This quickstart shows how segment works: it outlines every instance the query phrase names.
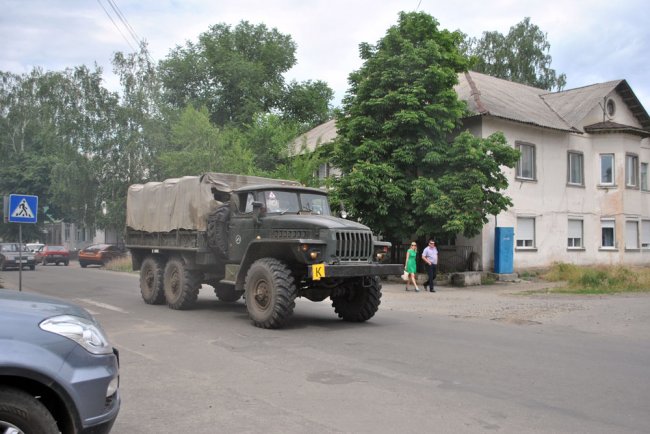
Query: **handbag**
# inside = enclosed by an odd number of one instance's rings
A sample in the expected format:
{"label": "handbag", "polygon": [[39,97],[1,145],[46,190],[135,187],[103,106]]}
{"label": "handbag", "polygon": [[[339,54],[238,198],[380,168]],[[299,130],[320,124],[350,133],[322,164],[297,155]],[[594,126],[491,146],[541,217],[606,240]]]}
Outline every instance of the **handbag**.
{"label": "handbag", "polygon": [[408,277],[408,273],[405,269],[404,272],[401,276],[402,280],[407,281],[409,276]]}

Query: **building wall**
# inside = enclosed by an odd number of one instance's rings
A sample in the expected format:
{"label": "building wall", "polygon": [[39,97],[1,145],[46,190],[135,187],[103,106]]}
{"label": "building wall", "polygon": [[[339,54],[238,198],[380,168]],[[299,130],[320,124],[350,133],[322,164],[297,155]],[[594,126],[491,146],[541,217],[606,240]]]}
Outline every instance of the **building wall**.
{"label": "building wall", "polygon": [[[513,147],[519,142],[534,145],[536,177],[532,181],[515,178],[515,169],[504,169],[510,184],[505,194],[512,198],[514,207],[490,219],[481,236],[456,242],[467,243],[480,249],[483,269],[489,270],[494,268],[494,231],[496,226],[510,226],[515,228],[515,240],[518,234],[518,218],[535,218],[535,243],[531,248],[514,247],[514,269],[545,267],[555,262],[567,262],[581,265],[592,264],[646,264],[650,262],[650,249],[641,247],[643,226],[650,224],[650,193],[639,188],[625,188],[625,163],[627,154],[637,155],[640,163],[650,163],[650,147],[647,140],[634,135],[618,133],[593,135],[556,131],[484,116],[481,128],[472,125],[470,130],[485,137],[497,131],[503,131],[508,142]],[[570,150],[582,153],[584,165],[584,186],[568,185],[568,154]],[[615,186],[600,186],[600,157],[601,153],[614,153]],[[615,248],[601,247],[601,222],[604,217],[615,221]],[[569,248],[568,243],[569,219],[582,220],[582,248]],[[625,248],[626,221],[637,221],[639,249]],[[617,122],[632,125],[636,123],[622,101],[617,101]],[[602,111],[598,108],[584,122],[602,122]]]}

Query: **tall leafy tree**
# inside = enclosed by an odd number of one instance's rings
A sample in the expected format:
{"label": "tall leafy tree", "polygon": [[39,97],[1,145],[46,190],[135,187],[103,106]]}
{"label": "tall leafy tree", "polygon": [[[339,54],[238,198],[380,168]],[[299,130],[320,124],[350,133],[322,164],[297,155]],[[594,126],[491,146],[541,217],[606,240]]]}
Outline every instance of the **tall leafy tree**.
{"label": "tall leafy tree", "polygon": [[[59,72],[44,72],[36,67],[32,72],[20,76],[4,73],[0,89],[1,106],[0,119],[0,145],[4,161],[0,168],[0,192],[8,193],[15,192],[39,195],[39,208],[46,209],[52,218],[94,225],[95,188],[96,184],[89,168],[89,151],[110,129],[105,121],[110,113],[114,112],[117,101],[116,97],[101,87],[101,69],[90,70],[83,66]],[[35,231],[44,220],[43,215]],[[11,231],[11,226],[4,229]]]}
{"label": "tall leafy tree", "polygon": [[[183,46],[177,46],[159,65],[159,71],[165,90],[166,100],[175,107],[181,109],[190,104],[196,107],[206,106],[210,113],[212,122],[220,126],[229,124],[239,126],[251,124],[257,115],[286,110],[286,116],[293,116],[293,121],[320,122],[334,93],[322,81],[285,84],[284,74],[296,64],[296,45],[290,35],[280,33],[276,28],[269,29],[263,24],[255,25],[243,20],[234,28],[226,24],[214,25],[200,35],[197,42],[188,42]],[[303,100],[307,93],[311,101]]]}
{"label": "tall leafy tree", "polygon": [[530,22],[530,18],[526,17],[518,24],[510,28],[508,34],[504,35],[496,31],[485,31],[480,39],[474,38],[466,38],[463,45],[467,54],[471,56],[473,61],[472,69],[492,76],[548,90],[562,90],[566,84],[566,77],[564,73],[558,74],[551,66],[550,44],[545,33],[536,25]]}
{"label": "tall leafy tree", "polygon": [[210,171],[249,174],[253,171],[253,153],[242,145],[246,140],[237,140],[242,133],[229,130],[221,130],[210,123],[208,110],[204,107],[198,110],[189,105],[181,114],[180,118],[171,125],[171,139],[172,149],[160,153],[158,158],[162,169],[162,178],[168,178],[201,173]]}
{"label": "tall leafy tree", "polygon": [[450,142],[449,138],[460,125],[459,120],[465,112],[465,104],[458,99],[453,87],[457,82],[457,74],[467,69],[467,60],[457,49],[463,37],[460,33],[439,29],[438,22],[430,15],[420,12],[401,12],[397,25],[388,29],[385,36],[375,45],[361,44],[360,51],[364,64],[349,76],[350,87],[343,101],[343,110],[337,118],[338,136],[333,158],[334,164],[342,170],[342,176],[334,181],[335,201],[341,201],[351,217],[359,219],[392,240],[399,241],[414,234],[443,236],[463,233],[469,236],[477,234],[484,222],[486,213],[494,213],[508,205],[510,201],[499,193],[507,184],[498,168],[502,165],[513,167],[517,154],[499,135],[486,139],[471,138],[465,133]]}
{"label": "tall leafy tree", "polygon": [[334,95],[333,91],[324,81],[313,81],[309,80],[301,83],[294,81],[288,84],[281,106],[283,118],[289,121],[296,121],[307,129],[316,125],[322,124],[332,118],[333,113],[329,103],[332,99]]}
{"label": "tall leafy tree", "polygon": [[[126,193],[129,185],[149,180],[155,173],[156,156],[167,140],[159,138],[166,135],[166,123],[161,101],[160,84],[155,66],[151,60],[146,44],[142,43],[138,52],[126,54],[119,52],[114,55],[113,62],[114,72],[118,75],[122,88],[119,104],[110,118],[112,128],[104,131],[105,135],[91,151],[93,173],[97,184],[97,227],[123,229],[125,224]],[[101,212],[101,203],[105,204],[106,213]]]}

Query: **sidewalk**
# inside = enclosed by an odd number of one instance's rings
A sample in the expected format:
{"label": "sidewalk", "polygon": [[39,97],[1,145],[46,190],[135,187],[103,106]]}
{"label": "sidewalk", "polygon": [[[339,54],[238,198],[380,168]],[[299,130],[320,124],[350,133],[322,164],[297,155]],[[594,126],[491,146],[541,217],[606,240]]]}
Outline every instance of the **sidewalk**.
{"label": "sidewalk", "polygon": [[601,296],[586,296],[546,293],[545,289],[563,285],[557,282],[529,282],[503,283],[466,287],[457,287],[446,285],[435,285],[436,293],[427,292],[420,284],[420,292],[405,291],[405,282],[384,281],[379,315],[383,309],[395,311],[447,316],[451,318],[481,321],[491,321],[522,326],[527,325],[555,325],[575,328],[586,332],[621,336],[640,335],[650,339],[650,293],[631,293]]}

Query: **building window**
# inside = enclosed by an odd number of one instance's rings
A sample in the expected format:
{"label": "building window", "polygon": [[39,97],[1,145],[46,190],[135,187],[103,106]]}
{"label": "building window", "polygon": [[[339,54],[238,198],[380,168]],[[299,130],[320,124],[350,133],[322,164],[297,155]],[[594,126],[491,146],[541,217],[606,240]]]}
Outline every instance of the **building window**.
{"label": "building window", "polygon": [[609,117],[613,117],[616,111],[616,106],[614,100],[610,99],[608,99],[606,103],[606,106],[607,114]]}
{"label": "building window", "polygon": [[650,220],[642,220],[641,223],[641,248],[644,249],[650,249]]}
{"label": "building window", "polygon": [[535,248],[535,218],[519,217],[517,220],[516,247],[519,248]]}
{"label": "building window", "polygon": [[638,221],[626,221],[625,240],[625,249],[639,249],[638,235],[639,237],[638,228]]}
{"label": "building window", "polygon": [[626,157],[626,187],[638,188],[639,171],[638,156],[629,154]]}
{"label": "building window", "polygon": [[521,179],[534,180],[535,178],[535,146],[529,144],[517,143],[516,147],[521,153],[516,169],[516,177]]}
{"label": "building window", "polygon": [[322,180],[328,178],[330,175],[330,167],[329,163],[324,163],[319,165],[318,171],[317,175],[318,179]]}
{"label": "building window", "polygon": [[568,248],[583,248],[583,221],[579,219],[568,219]]}
{"label": "building window", "polygon": [[646,191],[648,191],[648,163],[641,163],[640,168],[640,184],[641,190]]}
{"label": "building window", "polygon": [[615,248],[615,220],[601,220],[601,248]]}
{"label": "building window", "polygon": [[600,185],[614,185],[614,154],[600,154]]}
{"label": "building window", "polygon": [[568,157],[568,183],[574,185],[584,185],[584,175],[583,154],[574,152],[569,152]]}

